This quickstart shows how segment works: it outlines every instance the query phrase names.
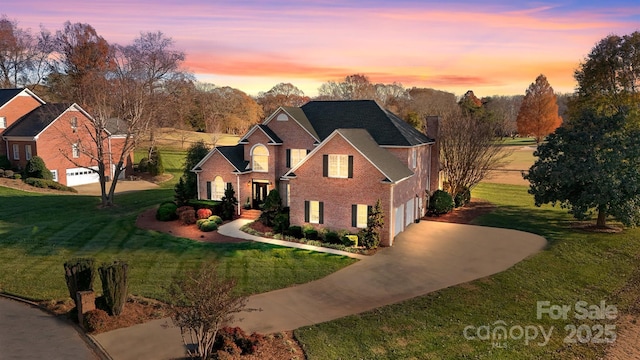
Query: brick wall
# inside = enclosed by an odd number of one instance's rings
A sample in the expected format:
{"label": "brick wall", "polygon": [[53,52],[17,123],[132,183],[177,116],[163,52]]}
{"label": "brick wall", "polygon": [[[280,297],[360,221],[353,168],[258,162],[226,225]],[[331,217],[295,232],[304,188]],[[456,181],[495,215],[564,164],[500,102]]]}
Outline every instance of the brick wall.
{"label": "brick wall", "polygon": [[[6,117],[7,127],[8,127],[21,117],[27,114],[41,105],[41,103],[31,96],[24,96],[20,95],[11,100],[0,109],[0,116]],[[7,143],[0,137],[0,155],[7,155],[11,160],[12,156],[7,153]],[[6,129],[0,129],[0,135],[2,132]],[[23,146],[21,151],[25,151]],[[8,152],[12,152],[10,148]]]}

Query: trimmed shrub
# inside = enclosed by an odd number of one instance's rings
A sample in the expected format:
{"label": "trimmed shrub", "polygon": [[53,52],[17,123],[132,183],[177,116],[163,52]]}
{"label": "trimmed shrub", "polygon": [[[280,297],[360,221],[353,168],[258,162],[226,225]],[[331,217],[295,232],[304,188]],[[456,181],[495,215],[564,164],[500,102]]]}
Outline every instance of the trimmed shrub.
{"label": "trimmed shrub", "polygon": [[88,332],[93,333],[98,333],[103,331],[106,327],[109,322],[109,317],[108,313],[103,310],[99,309],[94,309],[84,314],[84,327]]}
{"label": "trimmed shrub", "polygon": [[99,269],[100,276],[102,283],[103,294],[108,310],[111,315],[117,316],[122,313],[127,298],[128,276],[128,263],[120,261],[116,261],[110,264],[103,264]]}
{"label": "trimmed shrub", "polygon": [[260,215],[259,220],[265,225],[269,227],[274,227],[274,222],[277,215],[281,213],[282,209],[282,200],[277,189],[272,189],[268,194],[262,207],[262,212]]}
{"label": "trimmed shrub", "polygon": [[288,233],[287,235],[291,236],[297,239],[301,239],[303,237],[303,233],[302,228],[301,226],[293,225],[295,226],[290,226],[287,232]]}
{"label": "trimmed shrub", "polygon": [[52,180],[48,180],[35,178],[28,178],[23,181],[28,185],[41,188],[48,188],[57,190],[73,192],[78,192],[75,189],[56,182]]}
{"label": "trimmed shrub", "polygon": [[445,214],[453,210],[454,206],[454,200],[450,194],[442,190],[437,190],[431,197],[429,203],[429,213],[431,214],[438,215]]}
{"label": "trimmed shrub", "polygon": [[248,355],[256,353],[257,348],[264,340],[263,336],[254,332],[250,335],[247,335],[240,327],[223,327],[218,332],[214,344],[214,349],[217,350],[226,352],[232,355]]}
{"label": "trimmed shrub", "polygon": [[334,231],[327,231],[324,236],[324,242],[332,244],[343,244],[343,243],[338,233]]}
{"label": "trimmed shrub", "polygon": [[14,172],[11,170],[5,170],[4,173],[4,177],[7,178],[12,178],[14,176]]}
{"label": "trimmed shrub", "polygon": [[10,161],[6,155],[0,155],[0,169],[10,169],[12,166]]}
{"label": "trimmed shrub", "polygon": [[466,188],[454,196],[454,204],[455,208],[467,205],[470,202],[471,198],[471,194],[470,189]]}
{"label": "trimmed shrub", "polygon": [[149,159],[145,157],[141,159],[140,160],[138,166],[138,171],[141,172],[148,172],[149,168]]}
{"label": "trimmed shrub", "polygon": [[190,207],[186,207],[190,209],[185,209],[181,211],[178,211],[178,216],[181,222],[185,225],[191,225],[196,223],[196,213],[194,209]]}
{"label": "trimmed shrub", "polygon": [[207,219],[213,215],[211,210],[207,208],[201,208],[196,211],[197,218],[200,219]]}
{"label": "trimmed shrub", "polygon": [[72,298],[77,308],[77,302],[76,293],[79,291],[88,291],[93,290],[93,284],[96,272],[95,260],[92,258],[75,258],[68,261],[63,264],[65,272],[65,278],[70,297]]}
{"label": "trimmed shrub", "polygon": [[187,200],[189,201],[185,204],[194,207],[194,209],[198,210],[204,208],[209,209],[211,210],[213,215],[220,215],[221,213],[221,203],[220,201],[210,200]]}
{"label": "trimmed shrub", "polygon": [[18,173],[14,173],[13,178],[14,179],[16,179],[17,180],[22,178],[22,175]]}
{"label": "trimmed shrub", "polygon": [[200,230],[201,225],[206,222],[208,222],[211,220],[207,219],[199,219],[196,221],[196,225]]}
{"label": "trimmed shrub", "polygon": [[150,150],[150,157],[148,161],[148,172],[153,176],[162,175],[165,171],[163,163],[161,154],[158,148],[154,146]]}
{"label": "trimmed shrub", "polygon": [[50,170],[46,166],[44,160],[38,156],[33,156],[27,163],[25,171],[26,178],[36,178],[48,180],[53,180],[53,175]]}
{"label": "trimmed shrub", "polygon": [[199,227],[201,231],[206,232],[215,231],[218,229],[218,225],[213,221],[206,220],[206,221],[202,223],[200,227]]}
{"label": "trimmed shrub", "polygon": [[217,225],[221,225],[223,222],[222,218],[220,216],[216,215],[213,215],[209,217],[208,220],[215,222]]}
{"label": "trimmed shrub", "polygon": [[156,213],[156,219],[160,221],[170,221],[175,220],[179,217],[176,212],[178,208],[176,204],[172,202],[163,202],[159,207]]}
{"label": "trimmed shrub", "polygon": [[5,170],[1,168],[0,169],[0,177],[4,177],[4,174]]}
{"label": "trimmed shrub", "polygon": [[280,213],[275,216],[273,223],[273,231],[276,233],[282,234],[288,230],[289,228],[290,223],[289,218],[289,214],[287,213]]}
{"label": "trimmed shrub", "polygon": [[319,239],[317,230],[313,228],[305,228],[303,231],[304,238],[308,239],[309,240],[317,240]]}
{"label": "trimmed shrub", "polygon": [[238,203],[237,199],[235,196],[235,191],[231,183],[227,183],[227,187],[225,188],[224,195],[222,199],[221,212],[221,217],[225,220],[232,220],[235,212],[235,207]]}
{"label": "trimmed shrub", "polygon": [[342,244],[345,246],[349,247],[353,247],[358,246],[358,235],[348,234],[342,237]]}

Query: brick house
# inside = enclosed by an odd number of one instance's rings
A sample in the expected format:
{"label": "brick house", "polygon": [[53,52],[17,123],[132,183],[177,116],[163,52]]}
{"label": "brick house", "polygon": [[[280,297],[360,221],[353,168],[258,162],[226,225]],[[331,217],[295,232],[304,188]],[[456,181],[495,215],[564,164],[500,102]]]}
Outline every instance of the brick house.
{"label": "brick house", "polygon": [[[198,198],[218,200],[222,197],[227,183],[232,184],[241,205],[247,202],[257,209],[271,189],[278,188],[285,206],[290,207],[290,221],[292,225],[309,225],[337,230],[344,229],[354,232],[365,227],[369,208],[381,199],[385,223],[381,236],[381,245],[391,246],[396,235],[425,213],[427,195],[438,189],[439,155],[435,139],[438,128],[438,118],[428,118],[428,136],[416,130],[394,114],[382,108],[373,100],[353,101],[312,101],[300,107],[281,107],[262,123],[251,128],[235,146],[214,147],[193,169],[198,178]],[[238,214],[243,210],[239,205]]]}
{"label": "brick house", "polygon": [[[47,167],[52,172],[55,181],[68,186],[73,186],[99,182],[97,162],[86,153],[95,154],[96,145],[91,136],[90,129],[93,129],[91,116],[77,104],[48,104],[31,91],[26,89],[0,89],[0,155],[6,155],[15,169],[23,169],[31,157],[37,155],[43,159]],[[119,133],[112,133],[105,129],[105,144],[108,165],[104,175],[112,177],[117,161],[111,157],[120,155],[125,138]],[[124,172],[120,176],[124,177],[126,172],[132,172],[133,156],[128,154]]]}

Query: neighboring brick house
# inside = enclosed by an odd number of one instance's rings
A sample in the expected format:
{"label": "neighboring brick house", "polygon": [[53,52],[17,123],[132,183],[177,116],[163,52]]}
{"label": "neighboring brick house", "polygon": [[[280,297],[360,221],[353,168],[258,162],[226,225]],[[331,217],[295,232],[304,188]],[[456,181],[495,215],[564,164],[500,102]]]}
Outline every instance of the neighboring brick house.
{"label": "neighboring brick house", "polygon": [[[23,169],[31,157],[37,155],[43,159],[47,167],[53,174],[55,181],[68,186],[73,186],[98,182],[97,163],[88,153],[95,154],[96,145],[90,132],[92,117],[77,104],[48,104],[27,89],[0,89],[0,155],[6,155],[15,168]],[[106,176],[112,176],[116,159],[112,159],[112,154],[119,157],[124,141],[121,135],[111,133],[105,128],[105,144],[107,163]],[[132,156],[128,154],[124,172],[132,171]]]}
{"label": "neighboring brick house", "polygon": [[[437,189],[439,174],[438,152],[435,140],[416,130],[405,122],[373,101],[361,100],[357,101],[312,101],[300,107],[280,107],[261,124],[255,126],[234,146],[216,147],[192,169],[198,175],[198,198],[220,200],[227,182],[232,184],[241,205],[248,199],[254,208],[262,204],[269,190],[277,188],[282,196],[284,205],[290,207],[290,221],[292,225],[309,225],[337,230],[344,229],[354,232],[365,227],[369,209],[380,199],[382,203],[384,222],[381,239],[381,245],[391,246],[396,235],[424,214],[428,195]],[[438,123],[436,118],[428,118],[428,130],[437,136]]]}

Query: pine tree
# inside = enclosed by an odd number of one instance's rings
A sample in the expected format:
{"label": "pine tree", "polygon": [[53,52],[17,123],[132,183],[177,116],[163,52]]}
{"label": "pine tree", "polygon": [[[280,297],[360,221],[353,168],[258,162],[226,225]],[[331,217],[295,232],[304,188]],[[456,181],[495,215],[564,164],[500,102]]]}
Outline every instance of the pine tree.
{"label": "pine tree", "polygon": [[562,120],[558,113],[557,97],[545,76],[541,74],[536,78],[535,82],[531,84],[527,90],[519,111],[517,118],[517,123],[518,133],[522,136],[534,136],[537,144],[561,125]]}

